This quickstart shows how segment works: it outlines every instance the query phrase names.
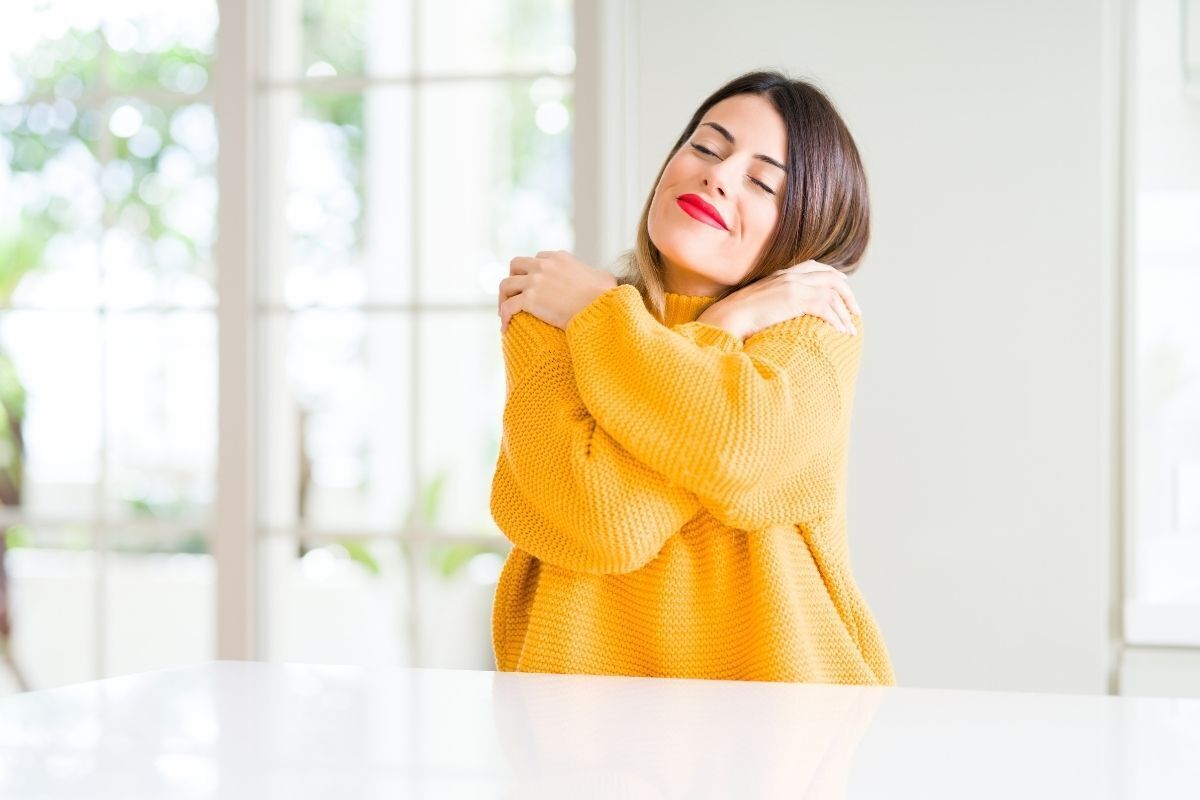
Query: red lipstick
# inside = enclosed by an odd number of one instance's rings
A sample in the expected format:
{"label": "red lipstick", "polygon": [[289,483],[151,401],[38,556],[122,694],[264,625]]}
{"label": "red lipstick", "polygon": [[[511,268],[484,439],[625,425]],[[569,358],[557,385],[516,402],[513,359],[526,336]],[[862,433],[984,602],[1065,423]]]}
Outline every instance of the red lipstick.
{"label": "red lipstick", "polygon": [[696,194],[685,194],[677,198],[677,203],[684,212],[695,219],[701,222],[723,230],[728,231],[727,225],[715,207]]}

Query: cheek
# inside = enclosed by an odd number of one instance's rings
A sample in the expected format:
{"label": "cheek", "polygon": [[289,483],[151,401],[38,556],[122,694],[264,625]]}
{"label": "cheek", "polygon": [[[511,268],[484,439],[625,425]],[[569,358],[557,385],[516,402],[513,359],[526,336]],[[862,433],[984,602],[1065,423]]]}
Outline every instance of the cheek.
{"label": "cheek", "polygon": [[669,210],[668,205],[674,202],[673,197],[675,193],[673,186],[679,179],[678,159],[674,158],[667,165],[655,189],[651,204],[649,219],[651,231],[655,230],[657,221],[666,221]]}
{"label": "cheek", "polygon": [[773,203],[760,202],[744,212],[744,222],[746,234],[743,240],[747,247],[759,254],[771,238],[779,221],[780,213],[778,206]]}
{"label": "cheek", "polygon": [[664,189],[669,193],[675,194],[681,185],[686,184],[694,178],[697,170],[697,163],[686,152],[681,149],[666,164],[658,185],[660,191]]}

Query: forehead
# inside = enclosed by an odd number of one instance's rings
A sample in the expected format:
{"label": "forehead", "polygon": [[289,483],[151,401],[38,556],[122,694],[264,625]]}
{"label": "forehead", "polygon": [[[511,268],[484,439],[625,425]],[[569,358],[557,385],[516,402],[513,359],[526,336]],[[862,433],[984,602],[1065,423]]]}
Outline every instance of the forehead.
{"label": "forehead", "polygon": [[[705,113],[700,123],[714,122],[723,126],[735,137],[738,148],[744,147],[782,160],[786,153],[786,128],[782,118],[768,98],[758,95],[743,94],[726,98],[716,104]],[[716,133],[711,127],[704,126],[703,130]]]}

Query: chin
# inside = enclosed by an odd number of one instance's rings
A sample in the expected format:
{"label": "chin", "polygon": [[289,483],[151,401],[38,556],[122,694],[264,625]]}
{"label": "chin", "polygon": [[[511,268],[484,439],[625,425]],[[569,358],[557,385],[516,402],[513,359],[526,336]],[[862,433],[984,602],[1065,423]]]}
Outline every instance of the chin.
{"label": "chin", "polygon": [[677,241],[675,237],[668,236],[661,241],[651,240],[660,253],[664,261],[674,265],[691,275],[711,281],[722,286],[731,286],[738,281],[737,269],[730,269],[731,265],[723,264],[724,269],[719,268],[720,258],[711,248],[701,247],[694,237],[683,237],[685,241]]}
{"label": "chin", "polygon": [[750,267],[728,263],[728,256],[719,245],[726,243],[689,219],[683,220],[672,217],[664,208],[654,208],[651,213],[648,228],[650,241],[660,253],[665,262],[675,265],[689,274],[723,286],[733,286]]}

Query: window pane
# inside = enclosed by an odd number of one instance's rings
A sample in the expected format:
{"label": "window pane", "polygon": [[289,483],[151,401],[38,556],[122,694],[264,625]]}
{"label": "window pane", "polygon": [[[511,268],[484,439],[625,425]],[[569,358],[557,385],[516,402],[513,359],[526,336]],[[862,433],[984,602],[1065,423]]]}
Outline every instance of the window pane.
{"label": "window pane", "polygon": [[[418,73],[424,74],[487,74],[501,72],[529,72],[572,73],[575,62],[571,0],[460,0],[454,3],[422,1],[418,10],[420,30]],[[412,46],[413,0],[271,0],[269,75],[276,78],[323,77],[338,75],[407,76],[414,73]]]}
{"label": "window pane", "polygon": [[108,49],[107,78],[109,85],[120,91],[167,90],[193,96],[207,87],[218,18],[216,0],[174,0],[167,6],[154,0],[108,0],[104,5],[102,29]]}
{"label": "window pane", "polygon": [[350,541],[343,543],[302,543],[291,535],[273,535],[262,538],[259,553],[265,608],[264,649],[267,660],[300,663],[325,663],[370,666],[411,665],[409,640],[409,580],[405,554],[400,542],[393,539]]}
{"label": "window pane", "polygon": [[359,94],[318,94],[274,93],[267,101],[270,131],[287,138],[287,147],[268,150],[262,216],[269,257],[268,271],[260,291],[267,301],[297,307],[312,304],[358,305],[369,300],[374,303],[403,302],[410,299],[412,251],[411,102],[408,88],[386,87]]}
{"label": "window pane", "polygon": [[81,95],[94,89],[98,79],[102,37],[98,4],[70,2],[21,2],[5,4],[4,23],[0,28],[0,103],[21,102],[32,97],[78,99]]}
{"label": "window pane", "polygon": [[571,0],[462,0],[452,3],[422,0],[420,11],[421,37],[420,70],[425,73],[457,73],[476,74],[503,71],[547,71],[559,74],[571,73],[574,68],[572,4]]}
{"label": "window pane", "polygon": [[[118,307],[155,303],[208,307],[215,305],[211,248],[215,232],[216,187],[214,173],[217,139],[211,106],[203,103],[163,107],[135,97],[116,97],[102,109],[80,105],[64,96],[55,101],[0,108],[0,190],[8,200],[0,209],[0,256],[7,267],[4,279],[16,305],[61,308],[95,307],[102,300]],[[108,156],[103,165],[98,157],[103,141]]]}
{"label": "window pane", "polygon": [[212,556],[204,552],[194,552],[205,547],[205,531],[195,530],[170,537],[130,535],[117,530],[108,534],[111,551],[104,554],[105,615],[101,628],[104,633],[105,677],[197,663],[215,658],[215,563]]}
{"label": "window pane", "polygon": [[[9,526],[6,532],[7,552],[3,567],[7,570],[12,657],[30,689],[41,689],[95,678],[96,626],[95,612],[96,560],[93,551],[93,530],[85,524],[50,527],[23,525]],[[8,694],[18,688],[10,671],[0,667],[0,694]]]}
{"label": "window pane", "polygon": [[108,126],[114,140],[114,156],[103,168],[103,180],[110,207],[111,226],[104,232],[101,247],[105,300],[111,307],[122,308],[152,304],[215,307],[215,273],[212,262],[212,246],[215,235],[216,199],[215,163],[217,138],[212,108],[205,103],[174,107],[160,107],[135,98],[120,98],[113,102]]}
{"label": "window pane", "polygon": [[260,519],[269,528],[291,528],[300,523],[323,530],[399,532],[412,509],[411,406],[411,316],[368,314],[354,311],[309,311],[267,317],[260,328],[263,378],[259,422],[263,468],[259,481]]}
{"label": "window pane", "polygon": [[492,640],[491,613],[497,581],[509,547],[507,541],[499,540],[490,546],[467,542],[432,543],[417,546],[420,623],[420,666],[457,669],[496,670]]}
{"label": "window pane", "polygon": [[217,335],[215,313],[181,311],[166,313],[139,312],[113,315],[106,323],[109,371],[106,382],[108,422],[108,518],[207,522],[213,502],[217,432]]}
{"label": "window pane", "polygon": [[505,387],[498,318],[493,311],[428,313],[421,320],[422,355],[419,380],[421,423],[420,438],[420,474],[424,523],[441,531],[472,534],[501,533],[490,517],[489,502],[491,481],[499,451],[499,439]]}
{"label": "window pane", "polygon": [[404,75],[412,72],[412,0],[304,0],[303,52],[298,63],[303,75],[310,76],[369,74],[382,75]]}
{"label": "window pane", "polygon": [[488,304],[495,302],[498,281],[508,274],[508,262],[516,255],[532,255],[541,250],[571,249],[573,242],[571,219],[571,81],[545,77],[534,81],[475,82],[427,85],[420,90],[421,163],[419,179],[419,207],[421,299],[425,301]]}
{"label": "window pane", "polygon": [[96,312],[11,311],[0,315],[0,366],[5,374],[3,404],[10,421],[23,420],[23,443],[4,433],[9,465],[24,460],[24,475],[20,504],[24,513],[33,517],[90,519],[95,511],[101,439],[100,372],[101,323]]}
{"label": "window pane", "polygon": [[98,111],[79,108],[70,100],[62,99],[55,102],[0,107],[0,196],[5,199],[0,205],[0,291],[3,299],[16,305],[64,308],[95,308],[100,297],[99,241],[105,204],[101,167],[96,155],[103,118]]}
{"label": "window pane", "polygon": [[269,0],[270,10],[267,74],[273,78],[290,79],[302,76],[313,78],[365,74],[407,75],[411,73],[412,0]]}
{"label": "window pane", "polygon": [[[1195,312],[1195,299],[1200,296],[1200,142],[1200,120],[1184,72],[1183,45],[1200,50],[1200,30],[1185,31],[1184,3],[1137,2],[1133,119],[1133,215],[1136,220],[1132,318],[1134,352],[1131,431],[1135,470],[1131,486],[1136,522],[1130,557],[1135,570],[1126,599],[1142,606],[1200,608],[1200,317]],[[1146,640],[1136,627],[1128,631],[1131,639],[1153,645],[1169,624]],[[1181,627],[1171,640],[1178,644],[1188,633]]]}

